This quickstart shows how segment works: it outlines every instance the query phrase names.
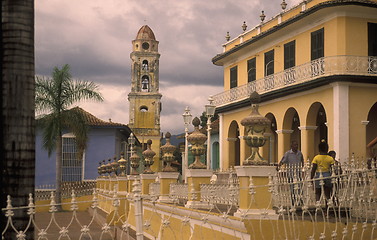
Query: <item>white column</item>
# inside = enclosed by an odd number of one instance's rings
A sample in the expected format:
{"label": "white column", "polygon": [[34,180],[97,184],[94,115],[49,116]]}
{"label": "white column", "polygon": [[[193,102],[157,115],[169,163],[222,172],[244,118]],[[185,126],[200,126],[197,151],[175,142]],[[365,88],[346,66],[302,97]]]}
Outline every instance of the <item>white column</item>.
{"label": "white column", "polygon": [[211,119],[212,118],[208,117],[207,122],[207,169],[211,169]]}
{"label": "white column", "polygon": [[349,87],[347,83],[342,83],[336,82],[338,83],[333,83],[333,107],[334,111],[333,116],[333,131],[334,145],[334,149],[337,153],[341,162],[343,162],[347,160],[349,156]]}
{"label": "white column", "polygon": [[134,212],[135,217],[136,231],[136,239],[139,240],[143,240],[144,236],[143,235],[143,211],[142,207],[141,190],[141,184],[139,178],[138,179],[137,177],[132,186],[133,187],[132,191],[134,195],[134,208],[135,214]]}
{"label": "white column", "polygon": [[185,147],[184,160],[182,172],[183,178],[185,182],[186,183],[187,183],[187,179],[186,174],[188,167],[188,143],[187,139],[188,135],[188,128],[186,125],[185,130]]}
{"label": "white column", "polygon": [[223,126],[224,116],[223,114],[219,114],[219,156],[219,162],[220,160],[219,166],[220,170],[223,170],[223,155],[224,153],[223,149],[224,145],[223,144]]}

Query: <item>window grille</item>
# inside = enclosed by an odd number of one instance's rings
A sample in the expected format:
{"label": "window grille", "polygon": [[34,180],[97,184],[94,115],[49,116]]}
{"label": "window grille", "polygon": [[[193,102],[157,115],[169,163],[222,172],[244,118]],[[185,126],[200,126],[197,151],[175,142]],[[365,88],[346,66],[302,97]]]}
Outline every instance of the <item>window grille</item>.
{"label": "window grille", "polygon": [[62,145],[62,180],[63,182],[67,182],[82,181],[83,179],[83,170],[84,156],[82,159],[78,159],[78,155],[76,140],[75,136],[71,134],[65,134],[64,136],[63,134]]}

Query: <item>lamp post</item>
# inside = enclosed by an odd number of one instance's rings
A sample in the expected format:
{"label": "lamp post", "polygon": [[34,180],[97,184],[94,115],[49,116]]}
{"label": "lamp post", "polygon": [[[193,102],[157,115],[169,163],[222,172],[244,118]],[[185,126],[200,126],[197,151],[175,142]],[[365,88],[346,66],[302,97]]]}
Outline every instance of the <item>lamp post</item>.
{"label": "lamp post", "polygon": [[132,169],[130,170],[130,174],[134,173],[134,169],[132,167],[133,151],[134,145],[136,140],[132,132],[131,132],[129,137],[128,140],[129,145],[130,143],[130,148],[129,161]]}
{"label": "lamp post", "polygon": [[188,166],[188,143],[187,139],[188,135],[188,127],[191,122],[192,118],[189,107],[187,106],[186,105],[185,112],[182,114],[185,126],[185,150],[184,161],[182,171],[183,178],[187,183],[186,174],[186,170]]}
{"label": "lamp post", "polygon": [[131,156],[133,152],[133,146],[135,143],[135,138],[133,134],[134,133],[131,133],[128,139],[128,141],[130,145],[130,149],[131,153],[130,152]]}
{"label": "lamp post", "polygon": [[210,104],[205,105],[206,114],[207,120],[207,169],[211,169],[211,119],[214,115],[216,106],[213,103],[214,100],[213,99],[211,95],[208,99],[209,103]]}

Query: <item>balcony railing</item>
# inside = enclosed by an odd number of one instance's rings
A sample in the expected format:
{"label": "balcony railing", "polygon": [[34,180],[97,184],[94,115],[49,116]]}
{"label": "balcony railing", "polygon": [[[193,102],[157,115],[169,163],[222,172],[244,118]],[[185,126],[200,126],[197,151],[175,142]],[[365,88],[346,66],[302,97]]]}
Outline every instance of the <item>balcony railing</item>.
{"label": "balcony railing", "polygon": [[213,96],[214,104],[218,107],[243,100],[247,99],[253,91],[257,91],[260,94],[262,94],[311,81],[323,77],[335,75],[352,75],[373,76],[377,76],[377,57],[359,56],[328,56],[330,57],[325,57],[297,66],[285,70],[281,72],[258,79],[249,83],[226,91]]}

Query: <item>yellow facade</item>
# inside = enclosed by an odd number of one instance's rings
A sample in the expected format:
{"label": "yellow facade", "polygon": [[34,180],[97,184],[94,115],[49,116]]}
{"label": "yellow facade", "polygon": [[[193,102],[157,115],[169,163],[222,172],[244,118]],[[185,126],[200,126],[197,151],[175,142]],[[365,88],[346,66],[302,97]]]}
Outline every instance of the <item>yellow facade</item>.
{"label": "yellow facade", "polygon": [[[290,142],[294,140],[298,141],[305,160],[311,160],[318,152],[317,145],[323,139],[327,141],[330,149],[336,150],[341,161],[347,161],[352,154],[361,159],[369,157],[366,148],[367,144],[377,136],[377,116],[372,115],[377,107],[377,57],[369,56],[375,40],[371,40],[371,30],[377,22],[377,1],[372,1],[365,5],[361,3],[345,4],[319,0],[304,2],[292,9],[283,12],[272,20],[262,23],[254,29],[249,30],[224,45],[224,51],[213,58],[213,63],[224,68],[224,92],[214,96],[217,110],[220,115],[220,148],[221,168],[225,169],[242,164],[250,153],[249,147],[243,142],[244,128],[239,122],[250,114],[250,105],[246,99],[255,90],[262,96],[259,112],[273,121],[272,129],[266,133],[267,142],[260,152],[272,163],[277,163],[286,151],[290,149]],[[323,55],[313,59],[313,33],[323,30]],[[294,67],[284,69],[285,55],[285,44],[295,41]],[[231,69],[237,67],[236,85],[231,85]],[[256,71],[256,82],[248,82],[249,70]],[[266,64],[265,53],[274,50],[273,60]],[[267,66],[273,61],[273,74],[266,78]],[[255,69],[248,69],[248,60],[256,58]],[[267,80],[272,84],[268,87]]]}
{"label": "yellow facade", "polygon": [[290,36],[283,41],[277,43],[272,47],[266,47],[270,44],[264,42],[257,48],[265,48],[261,51],[251,51],[250,56],[237,62],[233,62],[229,65],[224,64],[224,90],[229,90],[230,88],[229,81],[230,73],[230,69],[235,66],[238,66],[239,81],[237,85],[242,85],[247,84],[247,61],[252,58],[256,58],[257,79],[264,78],[264,53],[274,49],[275,51],[275,62],[274,66],[275,72],[280,72],[284,70],[283,60],[284,56],[283,45],[294,40],[296,41],[296,54],[296,66],[309,62],[310,62],[310,33],[319,29],[324,28],[325,32],[325,56],[350,55],[367,56],[368,46],[367,44],[359,44],[367,42],[367,23],[372,22],[377,23],[377,19],[370,19],[351,17],[341,17],[335,17],[327,22],[307,30],[297,35]]}

